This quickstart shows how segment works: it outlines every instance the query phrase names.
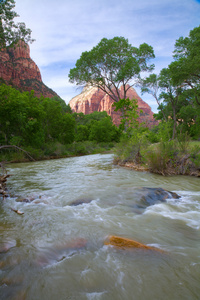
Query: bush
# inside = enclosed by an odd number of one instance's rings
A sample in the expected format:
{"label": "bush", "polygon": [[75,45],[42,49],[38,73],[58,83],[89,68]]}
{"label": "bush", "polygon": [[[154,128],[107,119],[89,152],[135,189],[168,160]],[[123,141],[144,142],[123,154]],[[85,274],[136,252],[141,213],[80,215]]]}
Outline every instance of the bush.
{"label": "bush", "polygon": [[147,146],[148,142],[146,136],[146,129],[144,132],[142,128],[140,129],[136,129],[131,131],[131,137],[130,137],[126,134],[123,135],[120,141],[115,148],[115,159],[119,160],[123,163],[131,161],[131,162],[140,163],[144,163],[145,159],[145,158],[142,154]]}
{"label": "bush", "polygon": [[166,142],[162,141],[149,149],[146,153],[146,157],[148,166],[149,168],[153,173],[166,174],[168,168],[168,164],[169,162],[174,166],[176,165],[177,149],[176,144],[174,141]]}
{"label": "bush", "polygon": [[187,132],[183,132],[185,133],[181,133],[177,136],[178,146],[181,152],[184,153],[188,152],[189,148],[190,138]]}

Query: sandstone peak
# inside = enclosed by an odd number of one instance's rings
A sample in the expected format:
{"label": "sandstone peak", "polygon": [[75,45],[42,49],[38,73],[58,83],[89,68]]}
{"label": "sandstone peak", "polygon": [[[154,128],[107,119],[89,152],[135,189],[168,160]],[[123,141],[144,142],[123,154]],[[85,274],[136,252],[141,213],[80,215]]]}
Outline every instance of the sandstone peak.
{"label": "sandstone peak", "polygon": [[40,97],[41,94],[45,97],[51,98],[58,95],[54,91],[48,88],[42,81],[41,74],[39,69],[35,62],[31,59],[30,54],[30,50],[29,45],[22,40],[21,39],[18,43],[8,48],[1,49],[0,54],[0,77],[5,83],[13,86],[23,91],[28,91],[35,90],[35,96]]}
{"label": "sandstone peak", "polygon": [[[92,87],[86,86],[81,93],[70,100],[69,104],[73,112],[80,113],[89,114],[95,111],[106,111],[108,115],[112,118],[114,124],[119,126],[121,118],[121,112],[115,112],[113,106],[114,100],[107,94],[100,89],[96,87]],[[145,122],[146,126],[151,127],[157,124],[157,121],[153,118],[153,113],[149,105],[144,101],[139,96],[136,91],[133,87],[129,87],[127,94],[127,98],[132,99],[136,99],[138,102],[138,111],[143,111],[139,114],[139,118],[138,120],[140,123]],[[120,86],[119,91],[123,98],[122,89]]]}

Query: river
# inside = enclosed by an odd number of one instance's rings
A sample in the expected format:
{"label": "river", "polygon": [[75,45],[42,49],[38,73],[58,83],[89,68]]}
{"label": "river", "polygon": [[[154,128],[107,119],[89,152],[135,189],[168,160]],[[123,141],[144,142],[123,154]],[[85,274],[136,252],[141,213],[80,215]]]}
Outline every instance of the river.
{"label": "river", "polygon": [[[65,300],[69,299],[82,300],[90,299],[105,300],[179,300],[200,299],[200,179],[186,176],[174,176],[166,177],[119,167],[112,164],[113,158],[112,154],[99,154],[86,156],[19,164],[12,164],[8,166],[8,173],[12,174],[7,183],[11,194],[16,195],[0,201],[0,252],[0,300]],[[167,190],[175,192],[182,197],[178,199],[169,199],[165,202],[150,206],[140,212],[133,209],[133,204],[135,197],[135,189],[141,187],[161,187]],[[133,250],[124,250],[104,245],[105,238],[110,235],[115,235],[132,239],[142,243],[162,249],[164,253],[139,249]],[[71,202],[79,200],[89,202],[76,206],[71,206]],[[19,197],[34,200],[29,203],[18,202]],[[15,213],[11,208],[20,211],[22,215]]]}

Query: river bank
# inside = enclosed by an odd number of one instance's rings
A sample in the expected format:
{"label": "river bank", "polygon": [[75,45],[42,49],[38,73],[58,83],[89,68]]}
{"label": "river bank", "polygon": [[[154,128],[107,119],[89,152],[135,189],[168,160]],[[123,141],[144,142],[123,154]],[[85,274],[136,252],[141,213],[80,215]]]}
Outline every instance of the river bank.
{"label": "river bank", "polygon": [[179,168],[181,167],[179,166],[172,166],[172,162],[169,162],[169,166],[167,167],[165,171],[163,171],[152,169],[147,165],[137,164],[134,162],[127,162],[119,161],[118,159],[114,159],[114,164],[123,167],[132,169],[136,171],[147,171],[151,173],[157,174],[165,176],[182,175],[192,176],[196,177],[200,177],[200,169],[195,167],[190,161],[187,166],[186,164],[184,169],[184,167]]}
{"label": "river bank", "polygon": [[133,169],[137,171],[148,171],[152,173],[161,175],[165,176],[176,175],[186,175],[191,176],[200,177],[200,143],[197,141],[188,143],[187,145],[179,143],[175,141],[171,141],[167,142],[161,142],[156,144],[146,145],[141,146],[136,143],[126,145],[124,144],[118,146],[115,150],[115,154],[114,163],[120,166],[129,168]]}

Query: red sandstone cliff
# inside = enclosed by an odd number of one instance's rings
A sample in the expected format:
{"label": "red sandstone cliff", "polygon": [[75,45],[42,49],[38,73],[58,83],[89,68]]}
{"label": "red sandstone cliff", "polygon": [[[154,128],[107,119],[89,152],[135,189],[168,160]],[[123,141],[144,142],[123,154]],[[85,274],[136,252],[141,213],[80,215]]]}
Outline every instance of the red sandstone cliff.
{"label": "red sandstone cliff", "polygon": [[[89,114],[95,111],[106,111],[112,118],[114,124],[118,126],[120,124],[121,114],[119,111],[115,112],[113,106],[114,101],[111,97],[101,90],[95,87],[85,88],[82,93],[78,95],[71,100],[70,100],[69,104],[73,112]],[[134,88],[131,87],[127,93],[127,98],[132,99],[137,99],[138,103],[138,111],[143,110],[140,114],[138,119],[140,123],[145,121],[146,126],[151,127],[157,124],[157,122],[154,118],[150,106],[139,97]]]}
{"label": "red sandstone cliff", "polygon": [[44,97],[48,97],[50,98],[58,95],[54,91],[48,88],[42,81],[40,70],[33,60],[30,57],[30,50],[29,45],[24,42],[20,40],[17,45],[14,46],[7,49],[2,49],[0,52],[0,77],[5,83],[13,86],[23,91],[28,91],[35,90],[35,96],[40,97],[41,93]]}

